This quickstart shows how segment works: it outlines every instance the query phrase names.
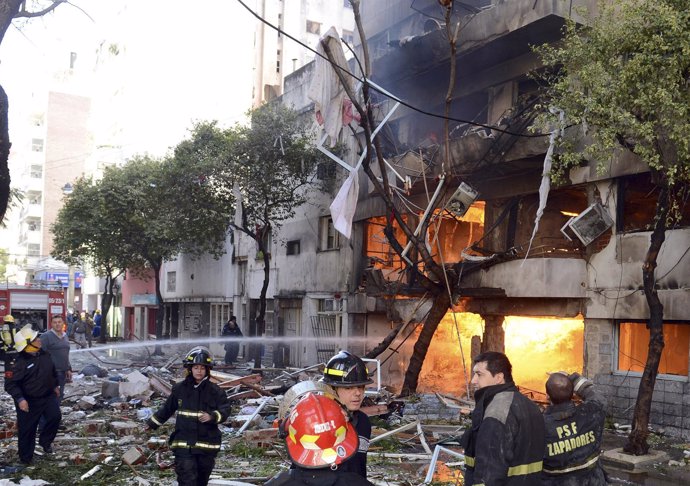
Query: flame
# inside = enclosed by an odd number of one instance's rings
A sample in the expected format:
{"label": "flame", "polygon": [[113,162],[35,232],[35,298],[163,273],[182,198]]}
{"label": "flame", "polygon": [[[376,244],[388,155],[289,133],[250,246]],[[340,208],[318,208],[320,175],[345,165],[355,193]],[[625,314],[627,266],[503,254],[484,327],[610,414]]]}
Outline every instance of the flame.
{"label": "flame", "polygon": [[[583,364],[584,324],[582,317],[567,319],[559,318],[506,316],[504,323],[506,352],[513,366],[513,378],[519,386],[543,393],[548,371],[581,372]],[[471,379],[471,342],[473,336],[482,336],[484,323],[480,316],[472,313],[448,312],[440,323],[429,348],[420,375],[417,390],[424,393],[438,392],[461,396],[467,393],[467,380]],[[400,358],[401,364],[406,356],[408,361],[420,329],[407,340],[408,345]]]}

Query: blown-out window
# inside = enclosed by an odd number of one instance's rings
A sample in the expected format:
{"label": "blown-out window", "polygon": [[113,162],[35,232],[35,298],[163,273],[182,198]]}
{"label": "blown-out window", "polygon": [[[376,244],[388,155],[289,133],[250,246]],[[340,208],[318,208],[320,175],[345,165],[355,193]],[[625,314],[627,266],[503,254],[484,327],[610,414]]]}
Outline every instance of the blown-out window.
{"label": "blown-out window", "polygon": [[[624,372],[643,372],[647,357],[650,333],[644,322],[620,322],[618,326],[618,370]],[[658,373],[684,376],[688,376],[688,370],[690,347],[690,323],[684,322],[664,322],[663,329],[665,346],[662,353]]]}

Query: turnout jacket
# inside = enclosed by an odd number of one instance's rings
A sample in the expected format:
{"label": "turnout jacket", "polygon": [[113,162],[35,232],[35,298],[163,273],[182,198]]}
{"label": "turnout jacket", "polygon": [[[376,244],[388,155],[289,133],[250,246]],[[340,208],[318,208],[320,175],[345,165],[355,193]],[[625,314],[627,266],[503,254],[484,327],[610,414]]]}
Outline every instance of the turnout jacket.
{"label": "turnout jacket", "polygon": [[306,469],[295,467],[275,476],[263,485],[266,486],[373,486],[373,484],[361,476],[353,472],[345,471],[340,468],[333,470],[329,468],[321,469]]}
{"label": "turnout jacket", "polygon": [[605,417],[605,399],[595,389],[591,381],[575,373],[570,376],[575,386],[574,392],[585,401],[577,406],[571,401],[549,406],[544,413],[544,419],[546,431],[546,445],[544,455],[543,482],[544,486],[602,486],[607,484],[605,473],[599,461]]}
{"label": "turnout jacket", "polygon": [[[224,391],[215,384],[211,383],[207,377],[197,385],[191,374],[182,381],[174,385],[171,394],[163,405],[148,421],[149,427],[155,429],[164,424],[173,414],[177,412],[175,430],[171,435],[169,441],[171,449],[187,449],[194,453],[218,454],[221,444],[221,433],[217,425],[227,419],[230,409],[230,403]],[[204,423],[200,422],[199,418],[204,411],[208,413],[213,417],[211,421]]]}
{"label": "turnout jacket", "polygon": [[28,400],[45,398],[55,393],[55,388],[58,387],[58,379],[56,370],[51,355],[41,349],[38,353],[30,354],[23,351],[19,353],[14,365],[11,370],[11,376],[6,376],[5,381],[5,391],[10,394],[17,404],[22,399]]}
{"label": "turnout jacket", "polygon": [[462,437],[462,444],[465,449],[465,486],[541,486],[541,475],[544,444],[544,423],[541,412],[536,405],[520,393],[513,382],[485,387],[475,393],[476,406],[472,414],[472,425]]}
{"label": "turnout jacket", "polygon": [[351,421],[358,435],[359,441],[358,451],[349,459],[339,466],[338,470],[352,472],[356,473],[365,479],[367,476],[367,456],[371,434],[371,423],[368,416],[363,412],[358,410],[351,413]]}

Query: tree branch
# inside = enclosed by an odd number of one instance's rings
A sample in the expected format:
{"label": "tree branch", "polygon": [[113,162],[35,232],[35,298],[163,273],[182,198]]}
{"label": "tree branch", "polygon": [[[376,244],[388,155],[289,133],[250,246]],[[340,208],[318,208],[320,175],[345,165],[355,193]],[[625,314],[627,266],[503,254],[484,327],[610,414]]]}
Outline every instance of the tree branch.
{"label": "tree branch", "polygon": [[30,12],[25,10],[26,6],[24,2],[19,12],[13,18],[31,18],[40,17],[50,12],[56,8],[61,4],[65,3],[69,3],[68,0],[53,0],[52,4],[42,10],[34,12]]}

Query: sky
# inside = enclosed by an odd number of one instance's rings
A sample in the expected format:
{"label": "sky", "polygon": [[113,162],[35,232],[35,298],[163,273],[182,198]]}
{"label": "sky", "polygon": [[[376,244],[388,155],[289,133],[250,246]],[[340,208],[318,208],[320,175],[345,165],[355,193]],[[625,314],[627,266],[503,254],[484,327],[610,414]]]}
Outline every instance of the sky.
{"label": "sky", "polygon": [[[10,98],[10,136],[18,129],[32,103],[40,101],[49,88],[93,96],[92,121],[97,143],[107,144],[117,139],[127,157],[139,152],[160,155],[183,139],[195,120],[219,120],[224,126],[240,121],[251,104],[254,18],[236,2],[231,0],[206,0],[199,2],[176,0],[72,0],[73,5],[63,4],[45,17],[15,23],[8,31],[0,47],[0,81]],[[69,67],[70,52],[77,52],[75,70],[79,75],[68,85],[58,82],[54,74]]]}

